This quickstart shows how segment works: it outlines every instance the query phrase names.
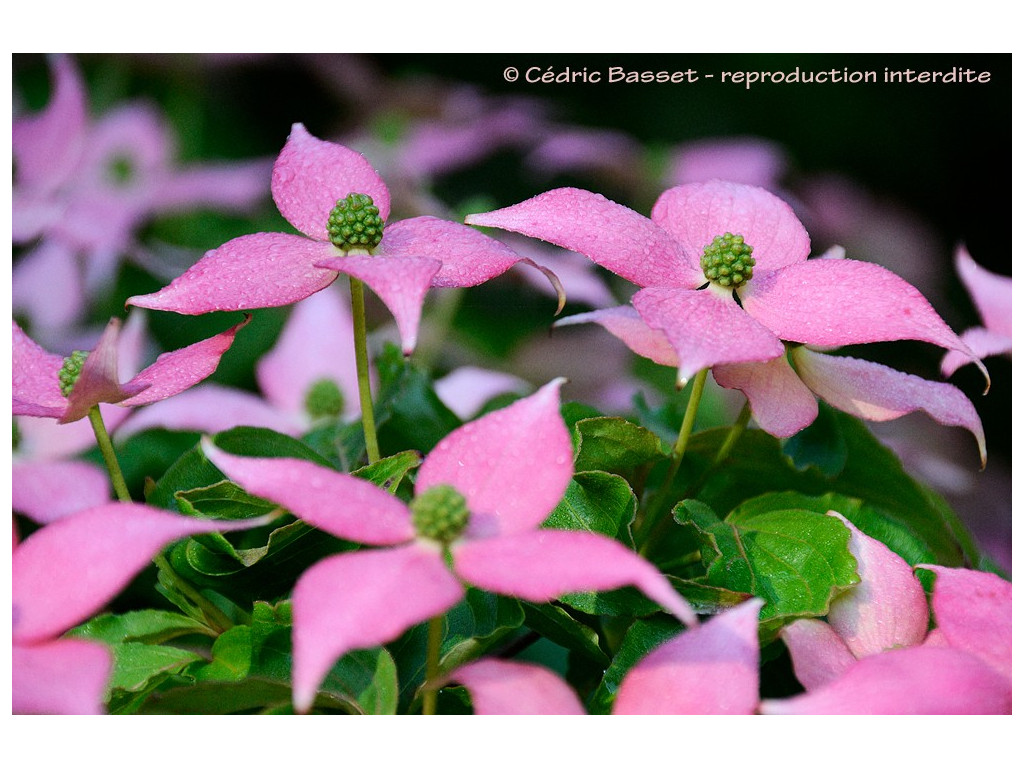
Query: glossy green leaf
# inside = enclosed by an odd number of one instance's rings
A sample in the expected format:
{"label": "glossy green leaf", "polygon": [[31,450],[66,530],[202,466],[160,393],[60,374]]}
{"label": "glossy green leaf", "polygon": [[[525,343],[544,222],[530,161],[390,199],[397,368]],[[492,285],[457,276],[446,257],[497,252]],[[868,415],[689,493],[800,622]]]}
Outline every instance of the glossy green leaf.
{"label": "glossy green leaf", "polygon": [[159,644],[178,637],[192,634],[213,635],[213,631],[204,624],[181,614],[162,610],[150,609],[130,612],[122,614],[102,614],[69,631],[68,635],[102,642],[109,645],[132,641],[153,644]]}
{"label": "glossy green leaf", "polygon": [[633,542],[629,526],[636,515],[637,501],[627,481],[619,475],[598,471],[576,472],[562,499],[544,523],[544,527],[568,530],[579,530],[597,533],[617,539],[632,548]]}
{"label": "glossy green leaf", "polygon": [[132,691],[142,690],[156,678],[177,672],[193,662],[202,660],[201,655],[189,650],[163,645],[152,645],[136,642],[126,642],[110,646],[115,663],[109,684],[111,688]]}
{"label": "glossy green leaf", "polygon": [[643,427],[619,417],[600,417],[578,420],[574,426],[575,466],[578,471],[601,470],[629,477],[637,467],[650,464],[667,456],[671,450],[657,435]]}

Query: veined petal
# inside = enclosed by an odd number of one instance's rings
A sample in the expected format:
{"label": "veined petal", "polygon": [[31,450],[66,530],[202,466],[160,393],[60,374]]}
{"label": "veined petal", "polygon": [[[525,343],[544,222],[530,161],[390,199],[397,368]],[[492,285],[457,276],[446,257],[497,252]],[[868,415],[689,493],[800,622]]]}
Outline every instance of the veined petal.
{"label": "veined petal", "polygon": [[[59,373],[64,360],[59,356],[49,353],[31,339],[16,322],[12,320],[12,396],[14,400],[14,414],[59,417],[67,407],[67,399],[60,393]],[[30,413],[25,409],[31,406],[36,410],[43,409],[45,413]]]}
{"label": "veined petal", "polygon": [[617,715],[754,714],[759,700],[759,661],[758,616],[764,600],[753,598],[710,619],[659,646],[631,669],[620,684],[612,712]]}
{"label": "veined petal", "polygon": [[115,596],[169,543],[194,534],[251,527],[266,523],[263,518],[236,522],[188,517],[153,508],[142,504],[112,502],[71,515],[39,529],[18,545],[12,556],[13,633],[15,643],[28,643],[52,637],[90,616]]}
{"label": "veined petal", "polygon": [[113,318],[108,323],[95,348],[89,354],[81,368],[81,372],[68,397],[68,407],[57,423],[68,423],[85,417],[92,407],[101,403],[120,403],[132,397],[148,387],[150,383],[142,381],[132,381],[122,386],[119,381],[118,360],[118,340],[121,324],[119,319]]}
{"label": "veined petal", "polygon": [[11,649],[12,671],[12,714],[46,714],[97,715],[105,713],[104,698],[113,663],[110,651],[101,643],[72,638],[55,640],[32,646],[14,645]]}
{"label": "veined petal", "polygon": [[312,706],[318,687],[336,660],[349,651],[378,645],[395,639],[408,628],[443,613],[462,599],[465,590],[448,570],[439,552],[416,543],[392,549],[365,550],[328,557],[305,571],[296,584],[293,593],[293,700],[296,711],[305,712]]}
{"label": "veined petal", "polygon": [[336,272],[315,266],[316,262],[324,260],[337,252],[332,244],[285,233],[257,233],[236,238],[209,252],[199,261],[167,286],[152,294],[130,297],[126,303],[130,305],[193,315],[217,311],[229,311],[289,305],[323,289],[337,278]]}
{"label": "veined petal", "polygon": [[565,379],[555,379],[531,395],[458,428],[442,439],[426,457],[417,474],[414,491],[418,494],[435,485],[448,484],[464,496],[471,514],[467,535],[471,537],[491,536],[531,529],[543,522],[561,499],[573,474],[571,439],[559,410],[559,389]]}
{"label": "veined petal", "polygon": [[494,658],[485,658],[460,667],[450,674],[449,679],[465,687],[470,693],[475,715],[581,715],[586,714],[575,692],[564,680],[549,669],[540,666]]}
{"label": "veined petal", "polygon": [[604,591],[632,585],[691,627],[697,623],[696,613],[654,566],[614,539],[583,531],[539,529],[518,532],[487,539],[462,541],[453,548],[454,569],[460,577],[482,589],[536,602],[548,602],[568,593],[586,591]]}
{"label": "veined petal", "polygon": [[305,399],[311,386],[318,380],[325,379],[336,382],[343,396],[343,413],[348,416],[359,412],[358,385],[353,338],[353,321],[348,304],[337,290],[330,288],[313,295],[295,305],[273,348],[256,363],[256,377],[259,387],[270,403],[291,416],[305,416]]}
{"label": "veined petal", "polygon": [[330,213],[338,201],[353,193],[368,194],[379,209],[381,218],[386,221],[390,211],[390,196],[386,185],[364,156],[344,146],[313,137],[301,123],[294,123],[285,145],[274,164],[271,187],[273,198],[282,215],[298,230],[314,240],[328,241],[327,224]]}
{"label": "veined petal", "polygon": [[560,188],[543,193],[521,203],[495,211],[466,216],[466,224],[501,228],[537,238],[580,253],[622,277],[641,286],[675,286],[694,289],[705,281],[703,275],[669,234],[647,218],[598,194],[575,188]]}
{"label": "veined petal", "polygon": [[231,480],[250,493],[273,501],[307,522],[331,534],[350,541],[374,545],[390,545],[408,542],[414,535],[409,511],[403,502],[369,482],[304,460],[287,458],[248,458],[225,453],[208,440],[203,440],[202,447],[204,454]]}
{"label": "veined petal", "polygon": [[424,297],[441,265],[440,261],[430,257],[363,255],[354,254],[346,256],[322,259],[317,262],[317,266],[346,274],[363,282],[372,289],[395,317],[404,353],[408,356],[415,349]]}
{"label": "veined petal", "polygon": [[729,298],[721,296],[712,289],[695,291],[666,288],[645,288],[633,295],[632,303],[642,319],[653,328],[664,332],[679,357],[678,378],[680,383],[684,383],[700,370],[724,363],[735,363],[763,361],[782,355],[785,350],[778,338],[746,313]]}
{"label": "veined petal", "polygon": [[718,365],[713,368],[713,375],[718,384],[723,387],[742,391],[749,401],[754,418],[764,431],[777,437],[789,437],[812,423],[817,416],[818,408],[816,398],[790,366],[786,355],[762,362],[727,364]]}
{"label": "veined petal", "polygon": [[922,410],[941,425],[965,427],[976,437],[983,467],[987,456],[983,425],[972,403],[960,389],[948,383],[930,381],[869,361],[819,353],[802,346],[793,352],[793,360],[800,377],[809,388],[834,407],[858,417],[874,421],[885,421],[894,419],[916,410]]}
{"label": "veined petal", "polygon": [[552,325],[556,327],[593,322],[597,323],[626,344],[632,352],[665,366],[678,367],[680,359],[664,331],[656,330],[643,321],[634,307],[627,305],[577,314],[559,319]]}
{"label": "veined petal", "polygon": [[741,235],[753,250],[752,255],[755,260],[754,275],[806,260],[810,252],[810,238],[789,204],[762,188],[716,180],[674,187],[662,193],[652,209],[652,220],[668,232],[695,258],[694,267],[699,269],[699,260],[704,247],[711,244],[715,236],[731,233]]}
{"label": "veined petal", "polygon": [[[966,329],[961,335],[961,339],[974,353],[979,358],[983,358],[1000,355],[1010,355],[1012,351],[1012,338],[1008,335],[994,333],[985,328],[979,327]],[[950,351],[945,354],[940,366],[941,374],[947,377],[964,365],[972,363],[973,359],[958,351]]]}
{"label": "veined petal", "polygon": [[14,511],[22,513],[38,523],[44,524],[109,501],[111,497],[110,483],[106,472],[99,466],[90,462],[69,460],[65,461],[35,461],[31,462],[15,461],[12,465],[12,503]]}
{"label": "veined petal", "polygon": [[957,249],[955,260],[956,270],[986,328],[1008,338],[1012,336],[1011,307],[1012,303],[1012,278],[987,271],[974,261],[965,247],[961,246]]}
{"label": "veined petal", "polygon": [[852,654],[858,659],[895,648],[919,645],[927,635],[929,614],[926,596],[910,565],[880,542],[864,534],[837,512],[827,513],[841,520],[850,531],[849,550],[857,561],[860,582],[834,599],[829,607],[828,622],[845,642]]}
{"label": "veined petal", "polygon": [[764,700],[759,710],[764,714],[849,714],[872,715],[917,714],[1007,714],[1011,712],[1011,681],[971,655],[956,649],[921,646],[894,650],[861,659],[834,681],[809,693],[784,700]]}
{"label": "veined petal", "polygon": [[1012,634],[1012,585],[995,574],[960,568],[952,568],[934,565],[920,566],[936,572],[936,580],[931,599],[932,608],[939,631],[949,645],[975,655],[1009,678],[1011,674]]}
{"label": "veined petal", "polygon": [[740,291],[744,309],[783,339],[803,343],[831,346],[906,339],[929,342],[948,349],[956,349],[975,358],[970,351],[939,316],[920,292],[897,275],[876,264],[848,259],[817,259],[790,265],[771,272],[755,270],[753,278]]}
{"label": "veined petal", "polygon": [[127,407],[143,405],[165,399],[184,391],[214,373],[222,356],[231,346],[238,331],[250,322],[252,315],[247,315],[244,320],[221,333],[181,349],[161,354],[154,363],[146,368],[124,385],[125,389],[145,385],[145,389],[137,395],[122,401],[121,405]]}
{"label": "veined petal", "polygon": [[234,389],[211,383],[206,383],[132,413],[117,429],[116,437],[120,442],[132,435],[152,428],[213,434],[243,425],[268,428],[281,433],[299,436],[305,425],[301,418],[273,407],[260,397],[248,391]]}
{"label": "veined petal", "polygon": [[844,641],[828,623],[815,619],[799,619],[782,628],[780,636],[787,647],[792,661],[794,674],[807,691],[812,691],[839,677],[846,670],[855,663],[856,659]]}

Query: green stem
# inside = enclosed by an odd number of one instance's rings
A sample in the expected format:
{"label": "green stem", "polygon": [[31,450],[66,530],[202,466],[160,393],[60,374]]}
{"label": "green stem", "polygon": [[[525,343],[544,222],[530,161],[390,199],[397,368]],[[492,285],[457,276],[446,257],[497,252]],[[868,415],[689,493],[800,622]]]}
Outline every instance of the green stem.
{"label": "green stem", "polygon": [[443,614],[431,619],[428,626],[428,640],[426,666],[425,685],[423,692],[422,715],[432,715],[436,714],[438,691],[435,680],[438,676],[440,668],[440,655],[444,629],[444,618]]}
{"label": "green stem", "polygon": [[350,283],[355,351],[362,423],[366,446],[368,463],[373,463],[379,460],[380,456],[374,419],[372,396],[370,387],[364,291],[364,285],[360,280],[350,277]]}
{"label": "green stem", "polygon": [[118,462],[111,440],[107,431],[98,405],[93,405],[88,412],[88,417],[92,426],[96,439],[110,477],[115,494],[118,500],[124,502],[131,502],[132,500]]}
{"label": "green stem", "polygon": [[671,488],[682,462],[694,424],[708,373],[708,369],[703,369],[695,375],[689,399],[677,439],[670,455],[670,464],[661,487],[649,505],[643,518],[637,536],[642,553],[646,550],[650,533],[658,522],[671,492]]}

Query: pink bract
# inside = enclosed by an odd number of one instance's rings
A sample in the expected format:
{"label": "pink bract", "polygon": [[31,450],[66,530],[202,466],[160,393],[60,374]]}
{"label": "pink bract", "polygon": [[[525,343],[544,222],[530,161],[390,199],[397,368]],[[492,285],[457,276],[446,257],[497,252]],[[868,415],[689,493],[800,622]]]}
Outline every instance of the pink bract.
{"label": "pink bract", "polygon": [[379,297],[396,318],[404,350],[408,355],[415,348],[424,296],[430,287],[474,286],[497,276],[522,261],[547,273],[563,301],[565,296],[554,275],[498,242],[465,225],[425,216],[395,222],[385,227],[381,242],[370,251],[354,249],[347,254],[328,240],[327,220],[336,203],[352,193],[369,194],[386,222],[390,209],[390,196],[386,184],[363,156],[345,147],[313,137],[302,124],[296,122],[273,168],[272,195],[281,213],[302,234],[262,233],[237,238],[207,253],[198,263],[157,293],[129,298],[128,304],[188,314],[200,314],[221,310],[282,306],[299,301],[327,287],[341,272],[365,282]]}
{"label": "pink bract", "polygon": [[244,458],[227,454],[207,442],[203,447],[210,459],[246,491],[269,499],[316,526],[338,537],[385,548],[338,555],[320,561],[301,576],[293,593],[294,701],[297,711],[309,710],[321,682],[336,659],[346,652],[391,641],[407,629],[456,605],[464,594],[463,581],[494,592],[533,601],[548,601],[569,592],[635,586],[687,624],[696,623],[695,613],[655,568],[619,542],[590,532],[537,529],[561,499],[573,474],[571,438],[559,412],[559,379],[532,394],[453,431],[426,456],[414,482],[416,497],[440,485],[454,489],[465,501],[469,512],[468,527],[449,546],[451,571],[440,543],[417,535],[407,506],[393,495],[364,480],[298,460]]}
{"label": "pink bract", "polygon": [[449,675],[450,681],[463,685],[470,693],[475,715],[582,715],[586,713],[575,693],[563,679],[550,670],[537,665],[500,659],[486,658],[461,666]]}
{"label": "pink bract", "polygon": [[[1012,278],[987,271],[974,261],[965,247],[961,246],[956,251],[955,266],[961,282],[967,290],[983,324],[979,327],[968,328],[961,336],[965,344],[979,357],[1010,355],[1012,351]],[[947,352],[941,363],[942,374],[948,376],[972,360],[960,351]]]}

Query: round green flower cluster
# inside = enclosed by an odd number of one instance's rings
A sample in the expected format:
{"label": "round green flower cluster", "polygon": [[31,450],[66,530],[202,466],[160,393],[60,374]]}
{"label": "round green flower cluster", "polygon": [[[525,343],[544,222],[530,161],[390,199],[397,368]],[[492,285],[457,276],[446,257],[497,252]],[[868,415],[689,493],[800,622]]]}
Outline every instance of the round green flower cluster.
{"label": "round green flower cluster", "polygon": [[368,194],[353,193],[338,202],[331,211],[327,224],[327,229],[330,241],[335,245],[345,250],[356,248],[370,249],[379,244],[382,238],[384,224],[378,208]]}
{"label": "round green flower cluster", "polygon": [[63,363],[58,375],[61,393],[64,397],[68,397],[80,375],[84,364],[89,353],[85,351],[73,351],[71,355],[63,359]]}
{"label": "round green flower cluster", "polygon": [[708,280],[724,287],[738,288],[751,278],[755,259],[751,256],[752,250],[751,246],[745,243],[743,235],[736,235],[727,232],[714,238],[711,244],[704,247],[704,253],[701,258],[701,267]]}
{"label": "round green flower cluster", "polygon": [[344,397],[337,383],[333,380],[324,378],[315,381],[309,388],[305,396],[304,405],[305,410],[312,419],[327,418],[334,418],[341,415],[344,405]]}
{"label": "round green flower cluster", "polygon": [[418,536],[447,544],[455,540],[464,531],[469,519],[469,512],[465,499],[456,489],[449,485],[442,484],[428,488],[413,499],[410,505],[413,524]]}

